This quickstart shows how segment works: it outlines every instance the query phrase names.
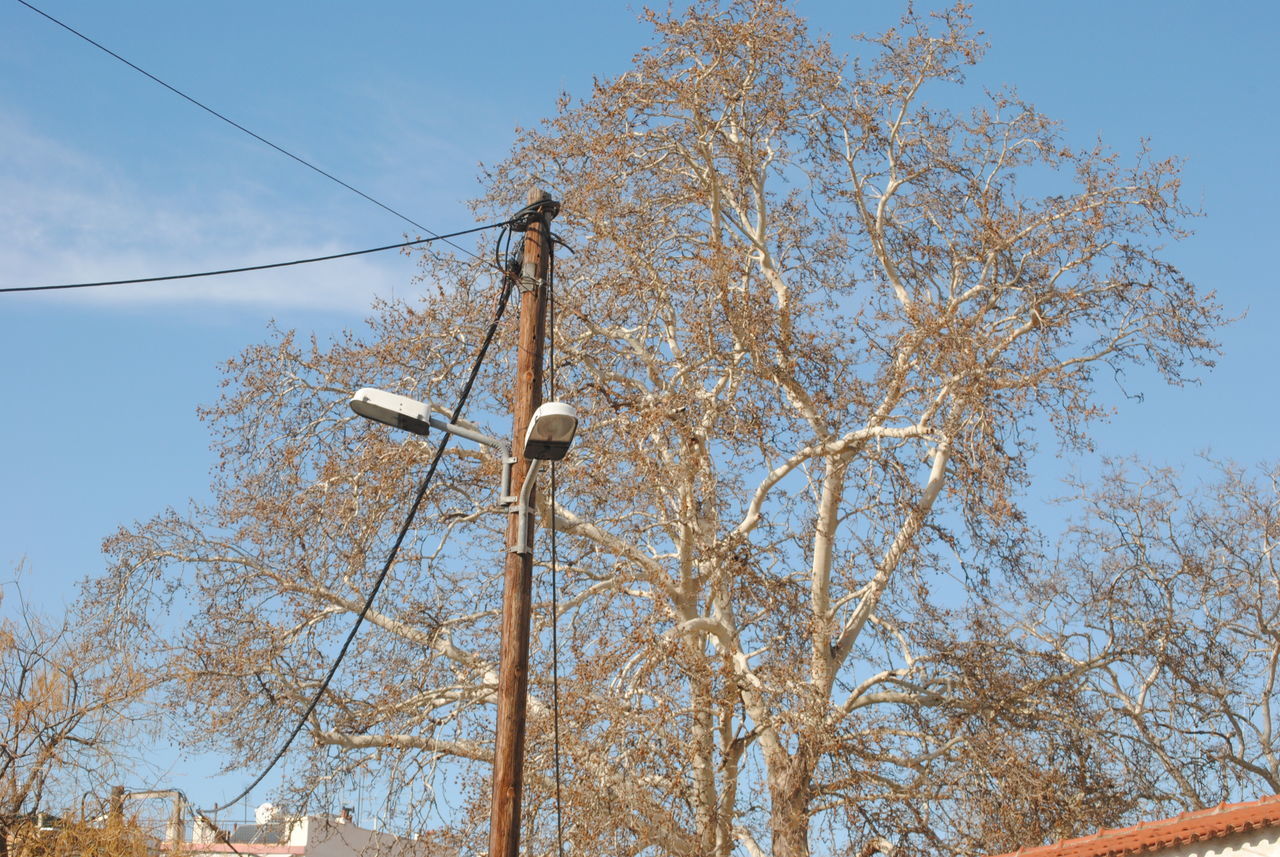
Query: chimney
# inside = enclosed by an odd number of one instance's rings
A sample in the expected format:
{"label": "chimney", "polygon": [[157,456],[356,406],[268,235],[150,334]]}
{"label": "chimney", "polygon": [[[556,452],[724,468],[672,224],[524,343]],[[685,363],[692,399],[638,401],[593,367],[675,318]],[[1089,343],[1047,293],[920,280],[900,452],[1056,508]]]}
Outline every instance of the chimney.
{"label": "chimney", "polygon": [[337,823],[344,824],[352,823],[353,819],[352,815],[353,811],[353,807],[343,806],[339,817],[336,819]]}
{"label": "chimney", "polygon": [[193,827],[193,844],[201,845],[208,844],[216,843],[218,831],[210,822],[207,818],[202,815],[197,815]]}

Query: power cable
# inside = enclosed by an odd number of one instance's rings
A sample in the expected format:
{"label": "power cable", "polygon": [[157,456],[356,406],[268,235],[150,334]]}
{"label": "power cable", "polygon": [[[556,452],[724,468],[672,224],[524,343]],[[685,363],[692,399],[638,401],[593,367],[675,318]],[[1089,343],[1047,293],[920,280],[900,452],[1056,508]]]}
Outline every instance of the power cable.
{"label": "power cable", "polygon": [[[449,236],[439,236],[431,230],[403,214],[308,161],[263,137],[166,82],[91,38],[25,0],[16,1],[104,52],[194,105],[293,160],[345,188],[431,236],[438,238],[446,238]],[[451,242],[446,242],[457,249],[474,257],[475,253]]]}
{"label": "power cable", "polygon": [[[370,591],[359,614],[326,675],[289,736],[264,769],[244,790],[229,800],[208,810],[212,814],[230,807],[246,796],[262,781],[281,759],[306,724],[335,675],[384,582],[431,483],[451,436],[444,433],[387,558]],[[503,314],[515,282],[515,277],[505,276],[495,312],[450,419],[450,423],[456,423],[460,418]]]}
{"label": "power cable", "polygon": [[108,281],[36,286],[10,287],[0,288],[0,293],[8,293],[74,289],[136,284],[207,277],[272,269],[333,260],[381,252],[434,242],[507,225],[505,221],[446,234],[367,249],[333,254],[290,261],[222,269],[202,272]]}
{"label": "power cable", "polygon": [[[560,723],[558,653],[558,566],[556,514],[557,470],[558,461],[552,461],[550,476],[550,506],[551,596],[552,612],[551,617],[553,720],[553,746],[557,843],[559,857],[564,856],[564,843],[562,813]],[[544,250],[547,254],[548,329],[549,335],[548,340],[550,387],[551,400],[555,401],[557,397],[557,372],[555,331],[556,311],[553,244],[548,221],[544,221],[546,227],[543,233],[548,237]]]}

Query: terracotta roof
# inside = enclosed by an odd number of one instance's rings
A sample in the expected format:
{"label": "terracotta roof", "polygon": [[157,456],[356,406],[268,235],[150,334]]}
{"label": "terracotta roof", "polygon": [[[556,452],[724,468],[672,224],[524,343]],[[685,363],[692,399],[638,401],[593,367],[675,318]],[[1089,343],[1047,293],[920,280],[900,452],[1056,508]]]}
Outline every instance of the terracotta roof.
{"label": "terracotta roof", "polygon": [[1269,827],[1280,827],[1280,794],[1249,802],[1224,804],[1207,809],[1189,812],[1167,819],[1143,822],[1130,827],[1102,830],[1092,835],[1041,846],[1021,849],[999,857],[1111,857],[1123,857],[1148,853],[1161,849]]}

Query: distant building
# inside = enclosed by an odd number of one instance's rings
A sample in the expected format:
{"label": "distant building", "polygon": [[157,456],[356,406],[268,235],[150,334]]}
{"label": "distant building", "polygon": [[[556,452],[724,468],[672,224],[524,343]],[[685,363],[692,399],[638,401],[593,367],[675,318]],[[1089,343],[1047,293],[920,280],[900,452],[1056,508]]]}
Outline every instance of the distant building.
{"label": "distant building", "polygon": [[1167,819],[1143,822],[1130,827],[1102,830],[1092,835],[1041,846],[1025,848],[998,857],[1155,857],[1280,857],[1280,794],[1250,802],[1222,805],[1203,810],[1189,812]]}
{"label": "distant building", "polygon": [[443,857],[438,850],[430,848],[427,842],[414,840],[362,828],[351,822],[349,812],[337,817],[311,815],[291,818],[277,816],[265,818],[260,812],[257,823],[239,825],[229,835],[230,844],[220,841],[218,834],[207,823],[197,820],[193,830],[192,842],[182,844],[180,852],[186,857],[211,857],[238,853],[258,857],[392,857]]}

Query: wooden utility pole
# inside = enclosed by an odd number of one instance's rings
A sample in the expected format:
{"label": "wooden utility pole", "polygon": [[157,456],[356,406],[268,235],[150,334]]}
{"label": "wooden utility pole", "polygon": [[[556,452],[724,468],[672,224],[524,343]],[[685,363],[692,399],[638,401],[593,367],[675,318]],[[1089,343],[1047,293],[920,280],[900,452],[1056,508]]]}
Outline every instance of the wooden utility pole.
{"label": "wooden utility pole", "polygon": [[[496,735],[492,791],[489,857],[518,857],[522,797],[532,592],[532,553],[514,551],[519,542],[519,515],[509,515],[504,580]],[[513,393],[512,490],[518,492],[529,470],[529,461],[524,454],[524,438],[533,414],[541,402],[547,294],[546,285],[551,253],[550,221],[557,209],[548,193],[533,188],[528,194],[528,206],[542,206],[529,222],[525,234],[519,284],[521,294],[516,378]],[[532,545],[533,522],[529,512],[529,541]]]}
{"label": "wooden utility pole", "polygon": [[124,813],[125,788],[121,785],[117,785],[112,787],[110,795],[108,814],[109,823],[118,830],[123,825]]}

